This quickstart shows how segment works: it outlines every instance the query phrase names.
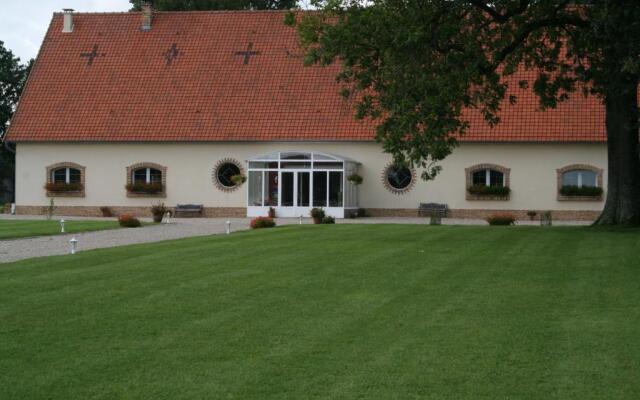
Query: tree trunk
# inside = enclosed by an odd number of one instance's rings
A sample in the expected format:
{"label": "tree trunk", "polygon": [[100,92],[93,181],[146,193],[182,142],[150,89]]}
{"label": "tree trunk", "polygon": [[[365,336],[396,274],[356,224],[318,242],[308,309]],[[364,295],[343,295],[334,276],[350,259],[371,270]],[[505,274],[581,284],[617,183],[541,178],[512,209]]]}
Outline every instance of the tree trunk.
{"label": "tree trunk", "polygon": [[595,223],[597,225],[640,225],[640,155],[638,109],[638,81],[630,83],[624,90],[611,90],[605,98],[606,120],[606,126],[608,145],[608,184],[606,202],[602,213]]}

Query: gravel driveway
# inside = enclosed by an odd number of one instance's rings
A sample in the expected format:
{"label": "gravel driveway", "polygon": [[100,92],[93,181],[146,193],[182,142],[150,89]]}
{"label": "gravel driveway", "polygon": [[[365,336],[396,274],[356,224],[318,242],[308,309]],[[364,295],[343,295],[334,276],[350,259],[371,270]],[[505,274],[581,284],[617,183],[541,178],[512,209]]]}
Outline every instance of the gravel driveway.
{"label": "gravel driveway", "polygon": [[[0,263],[15,261],[28,258],[55,255],[68,254],[70,247],[69,241],[74,235],[78,241],[77,246],[78,251],[119,246],[132,244],[145,243],[190,237],[226,233],[226,219],[172,219],[170,224],[160,224],[131,229],[118,229],[60,235],[8,240],[0,240]],[[249,228],[249,219],[230,219],[232,232]],[[64,219],[74,219],[69,217]],[[27,219],[23,217],[19,219]]]}

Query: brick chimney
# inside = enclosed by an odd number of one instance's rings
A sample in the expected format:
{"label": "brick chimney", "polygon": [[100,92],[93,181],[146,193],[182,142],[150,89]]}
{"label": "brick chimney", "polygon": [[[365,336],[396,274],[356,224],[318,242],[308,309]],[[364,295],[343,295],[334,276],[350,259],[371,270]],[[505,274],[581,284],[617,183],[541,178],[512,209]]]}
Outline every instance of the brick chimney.
{"label": "brick chimney", "polygon": [[152,26],[153,11],[153,7],[151,3],[152,2],[145,1],[142,5],[142,20],[141,31],[150,31]]}
{"label": "brick chimney", "polygon": [[63,8],[63,27],[62,32],[65,33],[71,33],[73,30],[73,12],[74,10],[69,8],[65,8],[64,10]]}

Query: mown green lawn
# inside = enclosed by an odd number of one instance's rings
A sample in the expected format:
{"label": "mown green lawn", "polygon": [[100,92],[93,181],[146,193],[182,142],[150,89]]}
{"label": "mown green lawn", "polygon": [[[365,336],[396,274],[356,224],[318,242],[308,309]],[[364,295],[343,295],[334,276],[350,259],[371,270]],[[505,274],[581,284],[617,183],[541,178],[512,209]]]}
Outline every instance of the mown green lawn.
{"label": "mown green lawn", "polygon": [[[7,239],[30,237],[52,235],[60,234],[61,229],[59,219],[54,220],[0,220],[0,240]],[[119,227],[117,221],[68,220],[66,220],[65,223],[65,232],[72,233],[110,229],[114,229]]]}
{"label": "mown green lawn", "polygon": [[443,227],[387,225],[292,226],[288,227],[109,249],[0,265],[0,399],[575,399],[640,399],[640,230],[622,229],[511,227]]}

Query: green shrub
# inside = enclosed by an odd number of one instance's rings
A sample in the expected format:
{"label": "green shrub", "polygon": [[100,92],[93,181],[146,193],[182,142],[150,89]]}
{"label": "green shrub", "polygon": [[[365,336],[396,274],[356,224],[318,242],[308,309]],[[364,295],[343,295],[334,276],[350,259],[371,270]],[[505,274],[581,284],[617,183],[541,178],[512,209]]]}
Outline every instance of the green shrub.
{"label": "green shrub", "polygon": [[250,226],[252,229],[271,228],[276,226],[276,223],[273,219],[269,217],[259,217],[255,218],[251,221]]}
{"label": "green shrub", "polygon": [[488,196],[507,196],[510,192],[510,188],[505,186],[492,186],[478,185],[474,185],[467,189],[469,193],[473,195]]}
{"label": "green shrub", "polygon": [[600,187],[584,186],[580,187],[576,186],[568,185],[566,186],[562,186],[560,190],[560,194],[564,196],[587,196],[592,197],[601,196],[604,190]]}
{"label": "green shrub", "polygon": [[141,226],[141,222],[135,217],[129,214],[123,214],[119,216],[118,221],[120,225],[120,226],[124,227],[133,228],[139,227]]}
{"label": "green shrub", "polygon": [[322,224],[335,224],[335,218],[331,216],[325,216],[321,221]]}
{"label": "green shrub", "polygon": [[486,220],[490,225],[494,226],[503,225],[503,226],[514,225],[516,218],[512,214],[506,213],[498,213],[487,216]]}

